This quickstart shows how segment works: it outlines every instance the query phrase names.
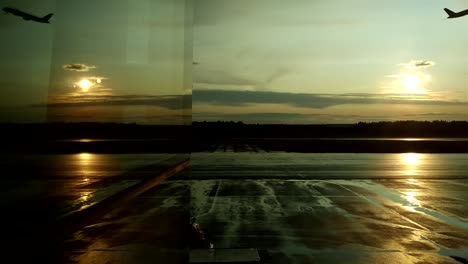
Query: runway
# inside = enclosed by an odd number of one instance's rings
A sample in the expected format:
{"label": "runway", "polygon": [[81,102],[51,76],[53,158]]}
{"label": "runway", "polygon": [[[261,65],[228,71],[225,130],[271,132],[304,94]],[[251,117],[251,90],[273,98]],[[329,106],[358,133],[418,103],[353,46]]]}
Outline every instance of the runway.
{"label": "runway", "polygon": [[[388,154],[382,155],[316,154],[267,153],[193,153],[191,157],[192,167],[161,185],[150,190],[127,204],[113,210],[102,218],[74,234],[66,243],[67,261],[78,263],[93,263],[99,260],[115,263],[151,263],[155,261],[169,263],[186,263],[188,259],[188,222],[190,217],[196,217],[198,222],[216,248],[255,248],[268,250],[271,256],[271,263],[460,263],[455,259],[468,259],[468,200],[467,185],[463,172],[468,160],[468,156],[440,154]],[[351,173],[347,180],[346,165]],[[371,178],[365,175],[380,175]]]}

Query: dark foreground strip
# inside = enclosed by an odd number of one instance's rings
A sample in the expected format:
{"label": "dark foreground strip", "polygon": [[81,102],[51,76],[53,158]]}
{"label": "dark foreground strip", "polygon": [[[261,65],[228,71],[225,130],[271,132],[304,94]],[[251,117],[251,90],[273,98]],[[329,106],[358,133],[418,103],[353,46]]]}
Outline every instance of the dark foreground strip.
{"label": "dark foreground strip", "polygon": [[104,215],[112,209],[125,203],[139,195],[145,192],[167,179],[176,175],[180,172],[189,167],[190,163],[190,159],[186,159],[167,169],[162,171],[161,173],[154,177],[143,181],[130,187],[91,206],[85,209],[63,218],[59,223],[57,227],[60,228],[62,234],[66,235],[70,235],[74,232],[96,221],[96,218],[102,217]]}

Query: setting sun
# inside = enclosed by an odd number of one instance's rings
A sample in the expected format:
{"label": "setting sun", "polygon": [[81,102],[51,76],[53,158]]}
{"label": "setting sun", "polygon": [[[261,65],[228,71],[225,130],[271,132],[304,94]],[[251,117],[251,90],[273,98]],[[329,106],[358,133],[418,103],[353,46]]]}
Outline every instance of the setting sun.
{"label": "setting sun", "polygon": [[77,85],[83,90],[81,91],[86,92],[90,89],[89,88],[94,84],[88,80],[88,79],[84,79],[77,83]]}
{"label": "setting sun", "polygon": [[422,81],[418,76],[414,75],[406,75],[402,78],[401,83],[402,85],[405,90],[403,91],[406,93],[421,93],[425,92],[420,88]]}

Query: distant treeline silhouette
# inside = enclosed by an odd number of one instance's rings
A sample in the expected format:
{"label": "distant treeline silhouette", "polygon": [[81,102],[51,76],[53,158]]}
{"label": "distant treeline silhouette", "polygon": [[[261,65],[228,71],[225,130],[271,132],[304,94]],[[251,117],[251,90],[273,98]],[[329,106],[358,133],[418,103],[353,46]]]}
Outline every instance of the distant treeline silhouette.
{"label": "distant treeline silhouette", "polygon": [[199,138],[215,138],[219,137],[238,138],[326,138],[349,137],[423,137],[455,137],[468,138],[468,122],[464,121],[404,121],[382,122],[360,122],[356,124],[340,124],[291,125],[245,124],[241,122],[227,122],[220,121],[216,122],[192,122],[193,136]]}
{"label": "distant treeline silhouette", "polygon": [[407,137],[459,137],[463,138],[468,137],[468,122],[464,121],[447,121],[440,120],[436,121],[406,121],[384,122],[379,122],[367,123],[361,122],[352,126],[356,133],[364,136]]}
{"label": "distant treeline silhouette", "polygon": [[[377,138],[468,138],[468,122],[460,121],[433,121],[429,122],[411,121],[398,121],[396,122],[382,122],[335,125],[280,125],[246,124],[239,122],[194,122],[190,125],[148,125],[113,123],[53,123],[31,124],[0,124],[3,138],[1,153],[29,153],[33,154],[44,153],[79,153],[83,152],[96,153],[185,153],[203,151],[214,151],[220,148],[230,146],[235,150],[247,149],[271,151],[280,151],[318,153],[325,152],[348,153],[393,153],[410,152],[433,153],[468,153],[468,141],[455,141],[433,140],[423,141],[381,140]],[[99,139],[97,140],[72,140],[74,139]],[[360,139],[356,138],[374,138],[375,140]],[[350,141],[345,138],[355,138]]]}

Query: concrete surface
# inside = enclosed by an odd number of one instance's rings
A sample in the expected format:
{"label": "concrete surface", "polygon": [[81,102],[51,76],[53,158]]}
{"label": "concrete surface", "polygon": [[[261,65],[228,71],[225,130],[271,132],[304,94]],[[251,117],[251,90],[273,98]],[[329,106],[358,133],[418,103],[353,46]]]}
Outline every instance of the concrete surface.
{"label": "concrete surface", "polygon": [[64,262],[76,263],[184,263],[188,261],[190,241],[189,219],[194,216],[215,248],[252,248],[267,249],[272,257],[270,263],[461,263],[468,258],[468,197],[466,176],[468,155],[430,154],[305,154],[283,153],[195,153],[191,156],[193,168],[139,196],[124,206],[116,208],[101,218],[70,236],[64,245]]}

